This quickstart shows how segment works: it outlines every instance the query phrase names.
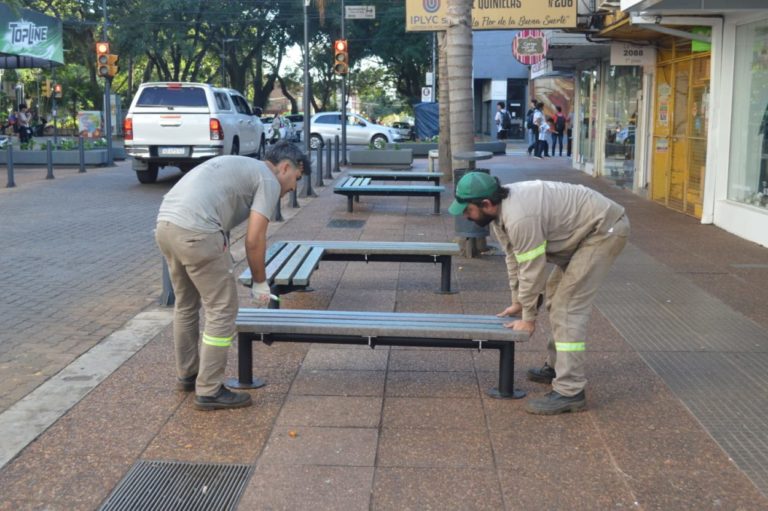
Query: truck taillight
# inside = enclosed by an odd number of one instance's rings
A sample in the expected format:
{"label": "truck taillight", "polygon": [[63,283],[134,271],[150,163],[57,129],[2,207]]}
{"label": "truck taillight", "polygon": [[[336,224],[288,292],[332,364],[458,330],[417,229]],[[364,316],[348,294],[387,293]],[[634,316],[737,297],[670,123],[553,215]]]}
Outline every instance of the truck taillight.
{"label": "truck taillight", "polygon": [[218,119],[211,118],[209,122],[210,134],[210,140],[224,140],[224,135],[223,130],[221,124]]}
{"label": "truck taillight", "polygon": [[131,140],[133,139],[133,135],[132,118],[124,118],[123,125],[124,139],[127,140]]}

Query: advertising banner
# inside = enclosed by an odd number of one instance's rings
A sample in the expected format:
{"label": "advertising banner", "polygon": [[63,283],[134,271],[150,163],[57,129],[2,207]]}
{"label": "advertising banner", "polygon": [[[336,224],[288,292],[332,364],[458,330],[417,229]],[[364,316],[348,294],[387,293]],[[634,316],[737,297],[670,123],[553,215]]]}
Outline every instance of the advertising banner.
{"label": "advertising banner", "polygon": [[0,53],[15,56],[26,57],[63,64],[63,50],[62,27],[60,20],[26,9],[11,10],[6,4],[0,3]]}
{"label": "advertising banner", "polygon": [[102,120],[101,111],[81,111],[77,113],[78,131],[79,135],[85,138],[100,138],[102,135]]}
{"label": "advertising banner", "polygon": [[[530,28],[548,29],[563,28],[575,28],[577,23],[577,0],[472,0],[472,30],[510,30]],[[448,0],[406,0],[406,31],[439,31],[446,30],[448,26]]]}

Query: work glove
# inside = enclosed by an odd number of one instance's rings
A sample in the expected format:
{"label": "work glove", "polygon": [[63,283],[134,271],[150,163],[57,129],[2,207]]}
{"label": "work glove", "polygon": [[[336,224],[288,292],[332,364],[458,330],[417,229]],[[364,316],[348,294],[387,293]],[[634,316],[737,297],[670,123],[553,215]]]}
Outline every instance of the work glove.
{"label": "work glove", "polygon": [[266,281],[259,283],[253,283],[250,292],[252,304],[257,308],[266,308],[269,304],[271,296],[270,288]]}

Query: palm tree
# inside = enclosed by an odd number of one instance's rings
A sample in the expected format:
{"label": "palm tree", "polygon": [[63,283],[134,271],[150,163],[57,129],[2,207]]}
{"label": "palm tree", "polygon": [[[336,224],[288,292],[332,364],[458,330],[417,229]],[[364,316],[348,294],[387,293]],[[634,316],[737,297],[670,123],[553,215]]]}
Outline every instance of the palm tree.
{"label": "palm tree", "polygon": [[[450,123],[449,128],[451,153],[474,150],[474,122],[472,92],[472,57],[471,0],[448,0],[448,28],[446,32],[446,51]],[[454,165],[451,165],[451,175]]]}

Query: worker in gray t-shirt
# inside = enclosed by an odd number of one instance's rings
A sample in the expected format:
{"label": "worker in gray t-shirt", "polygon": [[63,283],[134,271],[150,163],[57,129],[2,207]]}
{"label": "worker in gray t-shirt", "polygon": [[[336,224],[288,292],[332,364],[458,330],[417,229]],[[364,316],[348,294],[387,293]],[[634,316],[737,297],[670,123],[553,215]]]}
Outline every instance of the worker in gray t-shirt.
{"label": "worker in gray t-shirt", "polygon": [[[156,241],[167,261],[175,295],[174,338],[178,382],[177,389],[196,392],[195,407],[204,410],[242,407],[251,405],[250,394],[229,391],[222,383],[228,351],[236,332],[235,321],[238,310],[238,300],[228,236],[230,230],[247,220],[245,240],[246,256],[253,278],[251,297],[255,306],[266,307],[270,299],[270,288],[266,281],[265,260],[267,227],[280,198],[296,188],[297,181],[310,172],[310,162],[299,148],[287,141],[281,141],[270,148],[264,162],[241,156],[219,156],[200,164],[183,177],[165,196],[160,208],[157,221]],[[199,344],[199,310],[202,304],[205,314],[205,328]]]}

